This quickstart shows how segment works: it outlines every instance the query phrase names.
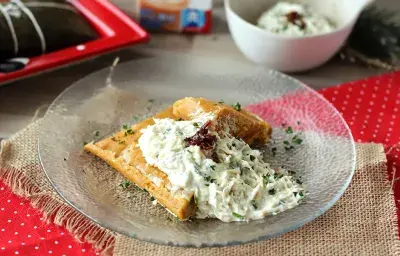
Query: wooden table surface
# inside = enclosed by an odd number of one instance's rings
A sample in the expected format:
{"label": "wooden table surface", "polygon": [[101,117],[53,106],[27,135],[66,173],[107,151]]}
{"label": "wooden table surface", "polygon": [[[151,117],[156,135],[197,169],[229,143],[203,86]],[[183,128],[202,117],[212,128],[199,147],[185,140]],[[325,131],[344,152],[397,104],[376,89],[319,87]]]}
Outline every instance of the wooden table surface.
{"label": "wooden table surface", "polygon": [[[109,66],[117,55],[123,62],[148,56],[154,56],[169,52],[177,52],[185,54],[208,56],[209,55],[241,61],[247,61],[237,49],[229,34],[222,7],[215,7],[214,14],[213,34],[207,35],[197,35],[161,34],[153,35],[150,43],[146,45],[134,46],[92,59],[75,65],[22,80],[0,87],[0,138],[7,138],[30,123],[35,113],[40,116],[45,112],[46,108],[55,98],[61,92],[75,81],[96,70]],[[386,72],[385,70],[379,70],[356,65],[334,59],[321,67],[305,73],[289,74],[317,89]],[[379,4],[387,6],[394,6],[400,10],[400,1],[380,0]],[[131,0],[113,0],[120,6],[127,8],[131,6]]]}

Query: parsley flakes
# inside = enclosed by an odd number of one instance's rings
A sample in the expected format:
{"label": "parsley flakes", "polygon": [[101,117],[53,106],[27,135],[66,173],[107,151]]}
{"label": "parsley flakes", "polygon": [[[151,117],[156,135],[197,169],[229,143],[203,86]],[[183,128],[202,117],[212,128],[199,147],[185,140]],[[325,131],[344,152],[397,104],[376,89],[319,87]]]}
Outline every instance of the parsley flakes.
{"label": "parsley flakes", "polygon": [[239,214],[235,212],[232,212],[232,214],[235,218],[236,217],[240,219],[243,219],[244,217],[244,216]]}
{"label": "parsley flakes", "polygon": [[120,184],[121,187],[125,189],[129,187],[131,184],[132,183],[128,180],[124,180],[126,181],[122,181]]}
{"label": "parsley flakes", "polygon": [[237,111],[241,111],[241,105],[238,101],[237,103],[231,106]]}

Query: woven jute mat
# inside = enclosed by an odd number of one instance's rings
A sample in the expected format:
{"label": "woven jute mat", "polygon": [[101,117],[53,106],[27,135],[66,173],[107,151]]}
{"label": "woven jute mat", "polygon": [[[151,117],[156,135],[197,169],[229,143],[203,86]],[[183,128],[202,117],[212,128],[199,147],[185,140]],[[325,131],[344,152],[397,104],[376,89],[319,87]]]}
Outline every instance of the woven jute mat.
{"label": "woven jute mat", "polygon": [[400,251],[394,200],[387,177],[385,153],[381,144],[357,144],[357,165],[355,174],[351,184],[341,199],[321,217],[299,229],[276,238],[264,241],[237,246],[198,249],[194,248],[184,248],[165,246],[144,242],[122,236],[103,228],[92,222],[64,202],[51,186],[40,165],[37,150],[37,138],[40,125],[40,120],[31,124],[8,140],[2,142],[0,154],[0,176],[13,192],[28,199],[34,207],[41,209],[46,220],[66,227],[77,239],[91,243],[105,254],[122,256],[131,255],[172,255],[187,256],[192,255],[211,256],[250,255],[254,256],[271,255],[398,255]]}

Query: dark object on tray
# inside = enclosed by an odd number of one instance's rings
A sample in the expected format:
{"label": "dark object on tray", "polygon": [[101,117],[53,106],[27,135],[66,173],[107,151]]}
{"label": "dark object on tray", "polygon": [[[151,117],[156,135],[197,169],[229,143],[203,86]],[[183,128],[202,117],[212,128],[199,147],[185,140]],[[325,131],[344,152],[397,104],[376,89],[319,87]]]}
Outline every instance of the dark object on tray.
{"label": "dark object on tray", "polygon": [[85,18],[76,10],[74,6],[63,0],[12,0],[3,2],[0,5],[0,60],[3,60],[16,57],[30,57],[37,56],[97,39],[99,37],[96,31],[90,26]]}

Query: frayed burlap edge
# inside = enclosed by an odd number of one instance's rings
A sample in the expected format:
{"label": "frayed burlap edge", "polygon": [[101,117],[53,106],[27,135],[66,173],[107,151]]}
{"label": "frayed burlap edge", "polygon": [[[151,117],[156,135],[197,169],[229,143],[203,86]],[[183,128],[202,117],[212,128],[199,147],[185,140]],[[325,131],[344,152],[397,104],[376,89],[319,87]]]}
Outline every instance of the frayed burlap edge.
{"label": "frayed burlap edge", "polygon": [[44,191],[40,188],[35,183],[19,170],[13,167],[8,165],[6,161],[11,143],[6,140],[2,140],[0,150],[0,177],[3,181],[11,190],[14,193],[29,200],[32,207],[40,210],[43,214],[44,219],[47,223],[51,222],[59,226],[65,227],[71,234],[76,239],[80,242],[87,242],[93,245],[93,247],[103,255],[111,255],[115,244],[115,233],[98,225],[80,213],[63,201],[55,191]]}

